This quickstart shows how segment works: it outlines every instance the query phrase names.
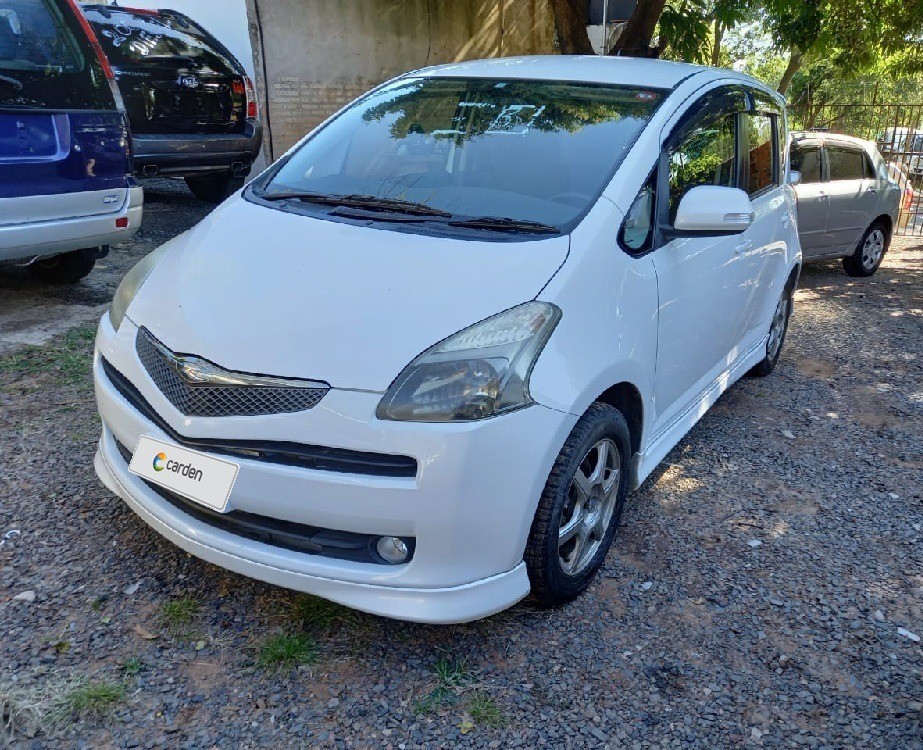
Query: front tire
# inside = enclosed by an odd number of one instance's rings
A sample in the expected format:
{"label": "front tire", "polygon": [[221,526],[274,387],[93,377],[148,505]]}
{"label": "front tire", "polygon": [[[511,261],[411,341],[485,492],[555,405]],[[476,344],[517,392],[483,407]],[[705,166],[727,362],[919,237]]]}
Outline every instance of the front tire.
{"label": "front tire", "polygon": [[574,427],[556,460],[545,486],[532,525],[524,557],[527,567],[533,597],[541,606],[552,607],[572,601],[586,589],[601,566],[610,547],[620,521],[628,491],[631,462],[631,442],[627,424],[622,414],[612,406],[597,402],[592,405]]}
{"label": "front tire", "polygon": [[869,277],[877,271],[889,246],[890,236],[886,225],[880,221],[876,221],[869,228],[863,236],[853,254],[844,258],[842,262],[845,273],[852,277]]}
{"label": "front tire", "polygon": [[75,283],[83,279],[91,272],[95,265],[98,251],[94,248],[74,251],[38,260],[28,266],[30,272],[43,281],[53,284],[64,284]]}
{"label": "front tire", "polygon": [[246,178],[240,177],[235,177],[229,172],[217,174],[208,175],[197,177],[186,177],[185,182],[193,194],[202,201],[215,204],[220,203],[243,186]]}

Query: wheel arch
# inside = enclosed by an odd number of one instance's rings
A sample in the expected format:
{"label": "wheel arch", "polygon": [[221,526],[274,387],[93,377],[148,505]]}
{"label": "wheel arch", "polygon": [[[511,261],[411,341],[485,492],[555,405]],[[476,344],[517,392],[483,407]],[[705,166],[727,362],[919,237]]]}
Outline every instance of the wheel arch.
{"label": "wheel arch", "polygon": [[644,403],[639,389],[633,384],[625,380],[612,386],[598,396],[594,401],[602,402],[619,410],[628,425],[632,451],[633,455],[640,452],[644,425]]}
{"label": "wheel arch", "polygon": [[889,214],[883,213],[876,217],[869,225],[869,228],[878,223],[884,224],[887,234],[887,238],[890,239],[893,235],[893,219]]}

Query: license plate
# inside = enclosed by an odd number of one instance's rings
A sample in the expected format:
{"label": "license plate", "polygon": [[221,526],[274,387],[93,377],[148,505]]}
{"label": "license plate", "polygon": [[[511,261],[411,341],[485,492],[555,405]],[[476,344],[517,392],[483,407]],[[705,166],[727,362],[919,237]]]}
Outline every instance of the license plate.
{"label": "license plate", "polygon": [[237,464],[146,436],[142,436],[128,468],[132,473],[207,507],[219,511],[224,511],[239,469]]}

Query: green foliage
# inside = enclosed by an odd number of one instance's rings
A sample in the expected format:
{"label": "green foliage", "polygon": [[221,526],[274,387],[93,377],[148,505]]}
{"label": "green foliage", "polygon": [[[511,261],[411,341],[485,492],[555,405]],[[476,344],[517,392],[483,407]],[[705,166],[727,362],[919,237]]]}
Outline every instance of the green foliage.
{"label": "green foliage", "polygon": [[468,700],[468,711],[474,721],[478,724],[486,726],[490,728],[501,728],[507,723],[502,711],[492,698],[485,691],[475,691]]}
{"label": "green foliage", "polygon": [[312,638],[301,634],[276,634],[265,639],[258,649],[257,656],[257,664],[261,669],[275,671],[288,671],[302,664],[310,664],[316,661],[319,651],[317,644]]}
{"label": "green foliage", "polygon": [[82,718],[90,717],[96,718],[109,713],[126,698],[126,687],[121,683],[101,681],[85,683],[75,687],[65,694],[58,707],[61,715]]}
{"label": "green foliage", "polygon": [[170,634],[177,638],[190,637],[192,633],[191,626],[198,617],[201,610],[200,604],[192,595],[185,595],[163,603],[161,607],[160,619]]}
{"label": "green foliage", "polygon": [[29,346],[17,353],[0,359],[0,375],[11,374],[21,377],[33,377],[48,374],[61,384],[72,385],[89,380],[92,369],[92,354],[95,332],[93,328],[79,327],[70,330],[46,345],[38,346]]}

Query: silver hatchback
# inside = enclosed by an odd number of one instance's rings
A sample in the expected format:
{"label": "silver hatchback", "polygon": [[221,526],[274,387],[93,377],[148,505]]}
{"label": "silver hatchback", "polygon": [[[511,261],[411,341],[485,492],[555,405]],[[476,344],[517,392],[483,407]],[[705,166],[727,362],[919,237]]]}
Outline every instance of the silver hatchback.
{"label": "silver hatchback", "polygon": [[901,189],[889,176],[888,168],[874,143],[845,135],[820,132],[793,132],[791,140],[791,169],[801,174],[796,186],[798,205],[798,225],[804,260],[808,261],[841,257],[847,276],[870,276],[877,270],[887,249],[899,213]]}

